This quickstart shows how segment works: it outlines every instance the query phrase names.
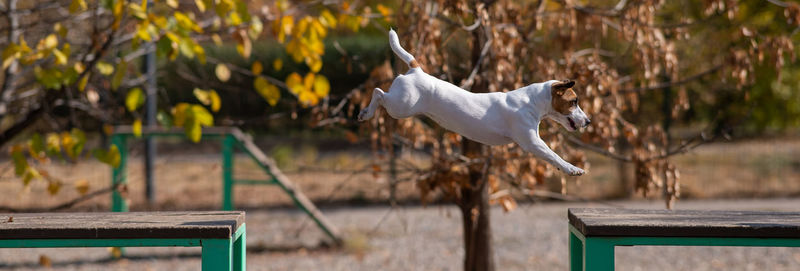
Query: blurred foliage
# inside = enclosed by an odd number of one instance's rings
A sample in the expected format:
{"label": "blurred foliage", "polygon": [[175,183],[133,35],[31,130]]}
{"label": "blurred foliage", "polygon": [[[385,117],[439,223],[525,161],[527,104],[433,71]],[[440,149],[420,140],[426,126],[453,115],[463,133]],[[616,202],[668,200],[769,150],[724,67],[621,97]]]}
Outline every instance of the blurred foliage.
{"label": "blurred foliage", "polygon": [[[65,154],[72,162],[81,155],[85,142],[83,128],[113,134],[113,125],[129,123],[135,136],[142,136],[144,114],[143,106],[149,94],[167,97],[159,101],[157,119],[161,125],[182,127],[191,141],[198,142],[202,136],[202,128],[215,125],[215,113],[238,106],[234,103],[223,103],[224,99],[246,93],[256,105],[274,107],[284,100],[301,109],[313,107],[329,100],[332,78],[324,74],[328,36],[333,33],[344,35],[355,33],[390,15],[391,10],[379,3],[317,2],[218,0],[174,1],[82,0],[60,1],[5,1],[0,7],[6,15],[0,24],[5,39],[1,40],[2,82],[0,89],[0,147],[9,143],[16,174],[26,184],[35,179],[49,180],[51,193],[59,192],[60,182],[36,167],[47,162],[50,156]],[[162,71],[165,66],[172,77],[161,77],[162,85],[169,88],[173,78],[185,79],[175,91],[148,94],[147,77],[138,60],[148,53],[155,53]],[[92,151],[95,158],[114,167],[119,164],[119,151],[113,146]],[[254,44],[265,43],[282,53],[265,59],[253,59]],[[31,127],[46,133],[46,140],[37,134],[11,142]],[[189,69],[204,70],[200,76],[185,72],[180,65],[188,63]],[[243,93],[228,93],[228,85],[237,86]],[[223,54],[208,54],[220,47]],[[169,99],[177,90],[180,99]],[[179,59],[178,66],[172,69],[169,65]],[[271,68],[271,75],[263,73]]]}

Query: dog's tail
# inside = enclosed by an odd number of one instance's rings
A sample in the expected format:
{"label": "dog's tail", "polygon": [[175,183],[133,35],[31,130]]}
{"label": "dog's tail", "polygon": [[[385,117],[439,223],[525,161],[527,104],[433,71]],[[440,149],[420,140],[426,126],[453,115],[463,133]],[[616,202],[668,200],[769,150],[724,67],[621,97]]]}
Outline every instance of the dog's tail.
{"label": "dog's tail", "polygon": [[410,68],[418,68],[419,64],[412,55],[402,48],[399,42],[399,39],[396,33],[393,29],[390,29],[389,34],[389,40],[390,46],[394,53],[400,58],[407,64],[408,64]]}

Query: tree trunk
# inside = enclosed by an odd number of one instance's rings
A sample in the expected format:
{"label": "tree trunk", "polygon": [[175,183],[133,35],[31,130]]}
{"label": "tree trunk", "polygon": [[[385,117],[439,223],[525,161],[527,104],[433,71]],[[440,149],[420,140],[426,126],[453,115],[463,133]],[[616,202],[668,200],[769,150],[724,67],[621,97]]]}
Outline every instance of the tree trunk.
{"label": "tree trunk", "polygon": [[[487,174],[489,166],[489,157],[487,156],[487,162],[476,166],[471,166],[469,171],[470,187],[463,187],[461,190],[461,200],[459,204],[462,216],[465,253],[464,262],[464,271],[490,271],[494,270],[494,255],[492,247],[492,239],[490,221],[490,212],[488,200],[489,195]],[[465,139],[463,143],[464,150],[468,157],[474,157],[481,153],[482,144],[469,140]]]}

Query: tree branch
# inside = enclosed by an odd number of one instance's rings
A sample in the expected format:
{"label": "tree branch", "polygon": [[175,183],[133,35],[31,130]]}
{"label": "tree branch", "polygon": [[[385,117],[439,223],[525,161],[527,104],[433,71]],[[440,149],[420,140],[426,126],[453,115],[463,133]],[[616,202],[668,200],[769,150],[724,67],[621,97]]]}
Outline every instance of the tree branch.
{"label": "tree branch", "polygon": [[[667,88],[684,84],[688,83],[692,81],[700,79],[705,76],[713,73],[721,69],[723,65],[719,64],[709,69],[694,75],[685,78],[677,81],[672,81],[662,82],[652,86],[632,88],[630,89],[625,89],[618,91],[621,93],[625,93],[642,92],[647,91]],[[608,96],[611,94],[607,92],[604,96]]]}
{"label": "tree branch", "polygon": [[53,206],[45,208],[17,208],[6,206],[0,206],[0,211],[4,212],[17,213],[26,213],[45,212],[49,212],[62,210],[70,208],[80,203],[88,200],[97,196],[105,194],[113,191],[117,189],[123,182],[116,182],[112,186],[92,192],[63,203]]}

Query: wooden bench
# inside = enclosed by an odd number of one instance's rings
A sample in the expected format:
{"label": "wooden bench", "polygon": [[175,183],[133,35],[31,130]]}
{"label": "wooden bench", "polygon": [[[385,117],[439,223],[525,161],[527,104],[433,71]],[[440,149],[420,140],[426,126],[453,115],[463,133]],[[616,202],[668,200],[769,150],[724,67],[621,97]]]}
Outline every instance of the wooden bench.
{"label": "wooden bench", "polygon": [[570,265],[572,270],[614,270],[614,247],[642,245],[655,246],[747,246],[770,247],[800,247],[800,213],[794,212],[713,211],[606,209],[576,209],[572,208],[568,210],[569,223]]}
{"label": "wooden bench", "polygon": [[164,247],[169,246],[202,247],[202,270],[245,270],[245,250],[246,246],[245,213],[240,211],[215,211],[213,212],[141,212],[119,213],[44,213],[4,214],[0,215],[0,248],[82,247]]}

